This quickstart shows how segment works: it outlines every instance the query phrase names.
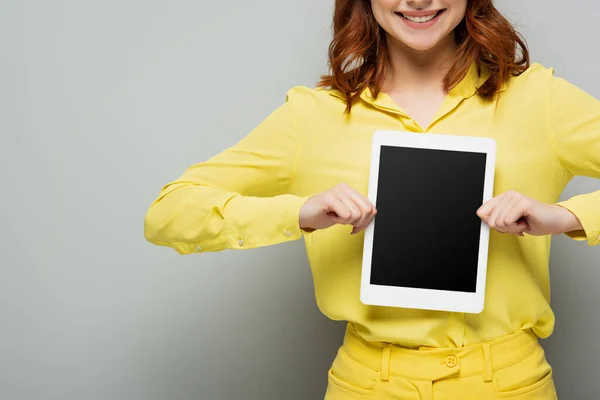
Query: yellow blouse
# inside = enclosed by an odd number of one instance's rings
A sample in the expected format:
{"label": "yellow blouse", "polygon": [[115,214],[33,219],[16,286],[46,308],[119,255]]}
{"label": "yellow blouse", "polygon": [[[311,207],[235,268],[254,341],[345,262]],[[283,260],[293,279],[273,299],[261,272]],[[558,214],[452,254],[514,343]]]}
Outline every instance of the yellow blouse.
{"label": "yellow blouse", "polygon": [[[298,215],[303,202],[310,196],[345,182],[366,196],[368,187],[371,136],[375,130],[397,130],[427,134],[446,134],[491,137],[497,142],[497,162],[494,195],[513,190],[547,203],[556,203],[569,180],[578,175],[600,178],[600,102],[568,82],[555,76],[553,69],[534,64],[522,75],[509,79],[497,101],[485,101],[474,93],[487,77],[473,68],[447,96],[429,127],[421,127],[385,93],[374,99],[367,89],[348,117],[344,114],[345,104],[340,93],[332,90],[297,87],[289,91],[285,102],[240,142],[210,159],[192,166],[177,179],[164,187],[145,217],[145,237],[151,243],[172,248],[181,254],[212,252],[227,249],[250,249],[304,238],[313,275],[317,302],[321,311],[332,320],[352,321],[364,339],[385,341],[408,347],[451,347],[473,344],[531,327],[538,336],[547,337],[552,333],[555,319],[550,305],[549,258],[551,237],[513,236],[491,231],[485,309],[480,315],[368,306],[359,300],[363,235],[350,235],[351,226],[337,226],[308,233],[299,228]],[[582,221],[584,231],[568,233],[574,240],[586,240],[590,246],[600,244],[600,191],[575,197],[561,203]],[[453,233],[441,225],[423,240],[437,241]]]}

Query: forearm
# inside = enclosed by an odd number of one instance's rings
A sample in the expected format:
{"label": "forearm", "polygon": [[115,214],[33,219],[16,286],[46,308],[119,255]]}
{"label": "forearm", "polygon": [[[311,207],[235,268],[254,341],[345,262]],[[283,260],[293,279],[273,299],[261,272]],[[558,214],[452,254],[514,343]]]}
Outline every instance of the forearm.
{"label": "forearm", "polygon": [[227,249],[246,249],[265,246],[298,239],[302,234],[298,222],[299,211],[305,199],[292,195],[282,195],[271,197],[248,197],[213,187],[194,185],[188,185],[169,190],[155,201],[149,209],[145,218],[144,230],[146,239],[153,244],[170,247],[182,254],[216,251]]}
{"label": "forearm", "polygon": [[567,209],[559,205],[555,206],[564,211],[562,212],[563,216],[561,224],[563,227],[560,232],[564,234],[566,233],[570,233],[578,231],[583,231],[583,225],[579,219],[574,213]]}

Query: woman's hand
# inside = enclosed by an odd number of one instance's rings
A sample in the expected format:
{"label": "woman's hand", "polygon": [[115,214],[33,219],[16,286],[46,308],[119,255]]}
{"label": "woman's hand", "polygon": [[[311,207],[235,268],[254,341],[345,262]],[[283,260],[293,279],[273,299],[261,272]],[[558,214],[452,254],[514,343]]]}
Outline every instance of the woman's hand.
{"label": "woman's hand", "polygon": [[376,209],[370,201],[346,184],[340,184],[331,189],[311,197],[305,202],[300,211],[299,219],[300,227],[304,230],[309,231],[319,229],[325,229],[337,224],[353,225],[353,229],[351,233],[355,234],[365,229],[372,221],[376,214]]}
{"label": "woman's hand", "polygon": [[488,201],[477,211],[477,215],[491,228],[503,233],[513,234],[521,236],[525,233],[537,236],[570,232],[584,229],[576,216],[568,210],[557,205],[547,204],[513,191],[509,191]]}

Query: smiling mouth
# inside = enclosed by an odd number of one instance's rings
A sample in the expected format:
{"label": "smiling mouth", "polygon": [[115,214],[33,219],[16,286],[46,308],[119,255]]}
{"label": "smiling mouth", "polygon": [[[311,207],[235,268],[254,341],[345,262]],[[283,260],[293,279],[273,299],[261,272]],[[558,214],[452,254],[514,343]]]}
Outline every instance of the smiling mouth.
{"label": "smiling mouth", "polygon": [[432,20],[441,14],[446,10],[444,9],[443,9],[427,15],[419,15],[419,16],[407,14],[400,12],[396,12],[396,14],[400,16],[409,21],[417,23],[424,23],[428,22]]}

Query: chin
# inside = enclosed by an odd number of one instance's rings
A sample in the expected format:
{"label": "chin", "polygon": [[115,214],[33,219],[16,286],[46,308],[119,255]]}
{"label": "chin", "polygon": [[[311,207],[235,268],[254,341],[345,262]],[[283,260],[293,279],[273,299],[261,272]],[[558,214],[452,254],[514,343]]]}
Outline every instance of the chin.
{"label": "chin", "polygon": [[405,41],[405,45],[411,49],[417,51],[428,51],[436,47],[437,42],[414,43],[406,43]]}
{"label": "chin", "polygon": [[417,51],[428,51],[436,47],[440,42],[440,40],[434,39],[429,39],[415,40],[413,37],[412,40],[408,40],[396,39],[401,43],[408,48]]}

